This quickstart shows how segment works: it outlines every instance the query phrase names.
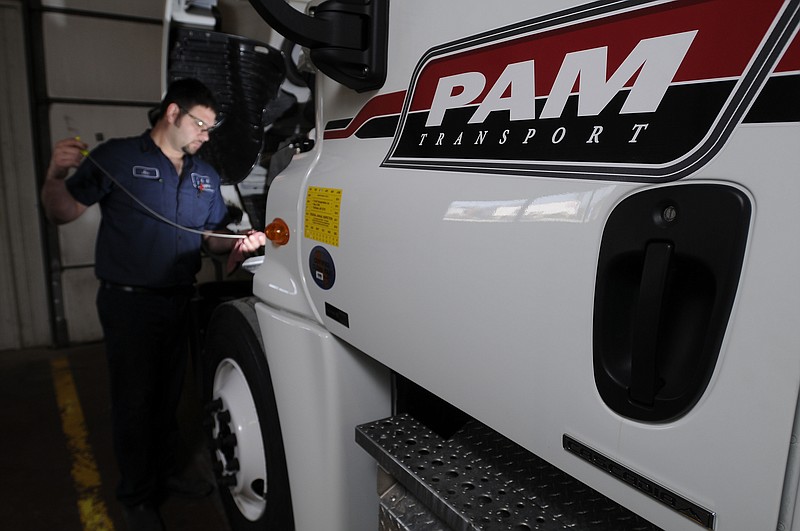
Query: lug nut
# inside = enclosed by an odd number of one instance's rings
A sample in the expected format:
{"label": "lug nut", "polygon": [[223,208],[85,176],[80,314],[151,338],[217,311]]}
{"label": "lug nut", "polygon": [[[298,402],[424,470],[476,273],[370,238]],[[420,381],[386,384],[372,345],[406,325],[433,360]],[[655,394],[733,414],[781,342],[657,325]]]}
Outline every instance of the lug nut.
{"label": "lug nut", "polygon": [[208,414],[212,414],[221,410],[223,406],[222,398],[218,398],[208,403],[205,407],[205,412]]}
{"label": "lug nut", "polygon": [[236,472],[240,470],[240,466],[239,462],[237,458],[233,458],[226,463],[225,470],[228,472]]}

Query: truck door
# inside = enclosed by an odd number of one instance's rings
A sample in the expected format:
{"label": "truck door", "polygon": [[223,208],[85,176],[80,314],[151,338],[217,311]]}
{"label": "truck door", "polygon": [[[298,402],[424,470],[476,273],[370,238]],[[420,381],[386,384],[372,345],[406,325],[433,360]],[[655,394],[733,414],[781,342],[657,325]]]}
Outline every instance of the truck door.
{"label": "truck door", "polygon": [[479,0],[438,1],[404,0],[390,4],[386,80],[380,87],[357,92],[323,76],[318,86],[320,143],[301,189],[299,260],[310,301],[321,322],[333,334],[611,498],[666,529],[766,529],[777,524],[800,383],[797,264],[800,257],[794,212],[800,201],[800,114],[796,97],[800,75],[797,1],[681,0],[578,3],[510,0],[489,8]]}

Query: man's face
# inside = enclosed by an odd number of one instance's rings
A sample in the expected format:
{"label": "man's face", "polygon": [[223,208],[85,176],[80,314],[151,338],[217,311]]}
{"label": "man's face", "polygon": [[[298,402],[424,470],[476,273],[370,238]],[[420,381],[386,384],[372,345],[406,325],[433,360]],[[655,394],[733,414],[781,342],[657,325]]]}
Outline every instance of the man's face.
{"label": "man's face", "polygon": [[209,129],[214,127],[216,118],[216,114],[211,108],[197,105],[189,109],[179,109],[181,111],[175,120],[174,124],[177,129],[177,134],[176,143],[184,153],[192,155],[196,153],[200,148],[209,138]]}

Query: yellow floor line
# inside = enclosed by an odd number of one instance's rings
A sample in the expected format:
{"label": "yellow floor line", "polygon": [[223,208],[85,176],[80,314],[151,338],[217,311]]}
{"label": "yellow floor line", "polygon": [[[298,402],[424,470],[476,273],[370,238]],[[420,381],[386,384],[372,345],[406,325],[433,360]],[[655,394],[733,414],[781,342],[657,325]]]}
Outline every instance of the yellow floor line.
{"label": "yellow floor line", "polygon": [[113,531],[114,527],[100,493],[101,480],[91,447],[88,442],[85,421],[67,358],[60,357],[51,360],[51,368],[63,430],[67,438],[68,447],[72,458],[71,472],[78,494],[78,508],[84,531]]}

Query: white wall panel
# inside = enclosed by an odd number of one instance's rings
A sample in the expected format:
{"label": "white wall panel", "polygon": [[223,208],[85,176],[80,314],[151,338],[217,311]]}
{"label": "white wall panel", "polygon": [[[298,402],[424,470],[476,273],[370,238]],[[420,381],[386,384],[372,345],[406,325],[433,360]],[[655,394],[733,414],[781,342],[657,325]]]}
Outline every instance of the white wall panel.
{"label": "white wall panel", "polygon": [[138,135],[150,127],[147,117],[148,107],[134,106],[104,105],[88,105],[56,103],[51,105],[49,112],[51,135],[54,139],[79,136],[88,144],[91,149],[104,140],[116,137],[133,136]]}
{"label": "white wall panel", "polygon": [[125,0],[42,0],[42,7],[64,9],[69,9],[138,17],[150,18],[161,20],[163,17],[165,9],[165,4],[164,0],[139,0],[135,1]]}
{"label": "white wall panel", "polygon": [[93,267],[64,270],[62,274],[63,298],[67,328],[71,343],[78,343],[101,340],[103,336],[96,310],[96,296],[99,283],[95,277]]}
{"label": "white wall panel", "polygon": [[93,265],[95,261],[94,253],[97,231],[101,217],[99,205],[93,205],[78,219],[68,224],[59,226],[58,231],[59,244],[61,253],[61,262],[64,267],[85,266]]}
{"label": "white wall panel", "polygon": [[48,93],[51,98],[72,98],[113,101],[159,101],[161,94],[162,25],[64,14],[51,12],[43,14],[44,43]]}

